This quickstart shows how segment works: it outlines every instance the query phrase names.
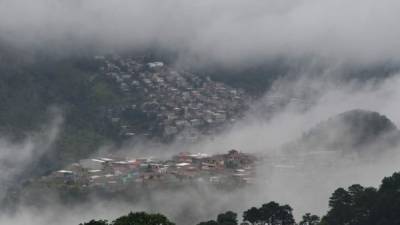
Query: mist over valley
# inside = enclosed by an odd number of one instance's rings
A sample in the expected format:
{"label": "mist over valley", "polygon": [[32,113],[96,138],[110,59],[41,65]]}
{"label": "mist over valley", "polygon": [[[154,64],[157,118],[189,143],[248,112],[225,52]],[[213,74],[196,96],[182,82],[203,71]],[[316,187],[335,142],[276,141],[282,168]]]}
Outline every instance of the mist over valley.
{"label": "mist over valley", "polygon": [[96,0],[50,1],[4,0],[0,5],[0,224],[121,225],[135,224],[220,225],[252,224],[285,225],[399,225],[398,208],[399,168],[400,80],[398,12],[400,5],[397,1],[327,1],[305,0],[296,2],[271,0],[263,1],[218,0],[188,1]]}

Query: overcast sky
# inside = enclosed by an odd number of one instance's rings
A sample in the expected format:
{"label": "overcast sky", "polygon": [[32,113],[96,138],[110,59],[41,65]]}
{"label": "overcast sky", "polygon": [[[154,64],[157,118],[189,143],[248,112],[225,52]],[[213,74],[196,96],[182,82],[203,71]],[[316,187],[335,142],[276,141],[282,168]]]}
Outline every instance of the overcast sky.
{"label": "overcast sky", "polygon": [[258,59],[282,57],[293,58],[300,58],[305,56],[328,60],[363,63],[397,61],[400,55],[400,29],[397,23],[400,19],[400,2],[396,0],[385,0],[381,1],[371,0],[300,0],[296,1],[282,0],[204,0],[198,1],[176,0],[57,0],[0,0],[0,37],[24,46],[65,45],[69,47],[77,43],[97,43],[102,46],[125,48],[135,48],[155,46],[177,51],[186,57],[190,55],[217,62],[232,63]]}

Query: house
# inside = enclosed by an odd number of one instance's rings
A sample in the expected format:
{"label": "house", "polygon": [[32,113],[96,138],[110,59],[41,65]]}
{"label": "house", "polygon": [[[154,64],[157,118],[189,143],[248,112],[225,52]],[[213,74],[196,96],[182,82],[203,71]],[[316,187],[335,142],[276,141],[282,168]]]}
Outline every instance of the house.
{"label": "house", "polygon": [[226,154],[209,155],[204,153],[197,153],[183,152],[176,155],[171,159],[167,160],[154,160],[151,158],[139,158],[129,159],[112,156],[81,160],[77,163],[72,164],[64,169],[54,172],[48,180],[57,185],[78,185],[82,187],[102,187],[109,191],[113,191],[124,188],[129,184],[142,183],[147,187],[171,184],[171,182],[204,182],[208,180],[211,184],[222,185],[247,184],[254,183],[255,172],[254,167],[255,157],[251,155],[242,153],[236,150],[231,150]]}
{"label": "house", "polygon": [[116,162],[111,162],[111,166],[114,172],[114,174],[116,174],[118,175],[126,173],[131,170],[131,164],[127,161],[114,161]]}
{"label": "house", "polygon": [[76,178],[76,176],[72,171],[66,170],[59,170],[54,173],[53,174],[53,179],[58,182],[64,183],[75,182]]}
{"label": "house", "polygon": [[168,136],[178,133],[178,129],[174,126],[168,126],[164,128],[164,133],[167,137]]}
{"label": "house", "polygon": [[58,170],[60,171],[56,171],[55,175],[61,177],[67,177],[72,176],[75,174],[71,171],[67,170]]}
{"label": "house", "polygon": [[202,125],[202,121],[199,119],[194,119],[190,120],[190,122],[192,126],[198,126]]}
{"label": "house", "polygon": [[219,123],[221,123],[225,121],[226,119],[226,114],[222,113],[215,113],[214,116],[215,121]]}
{"label": "house", "polygon": [[162,62],[149,62],[151,63],[147,63],[147,65],[149,68],[153,68],[162,67],[164,66],[164,63]]}
{"label": "house", "polygon": [[82,159],[84,160],[80,160],[79,163],[80,164],[82,168],[89,170],[103,170],[105,166],[106,161],[98,159]]}
{"label": "house", "polygon": [[233,149],[229,151],[227,155],[227,156],[231,158],[235,158],[239,157],[239,152],[237,150]]}
{"label": "house", "polygon": [[225,163],[223,159],[224,158],[222,158],[218,156],[211,156],[213,157],[208,157],[203,159],[201,163],[201,169],[204,170],[220,170],[224,168]]}
{"label": "house", "polygon": [[88,170],[89,177],[90,176],[96,176],[97,174],[97,176],[102,174],[104,172],[102,170],[94,169],[92,170]]}
{"label": "house", "polygon": [[182,153],[177,154],[179,155],[173,156],[173,160],[177,162],[190,162],[191,164],[192,160],[192,159],[189,152],[180,152]]}

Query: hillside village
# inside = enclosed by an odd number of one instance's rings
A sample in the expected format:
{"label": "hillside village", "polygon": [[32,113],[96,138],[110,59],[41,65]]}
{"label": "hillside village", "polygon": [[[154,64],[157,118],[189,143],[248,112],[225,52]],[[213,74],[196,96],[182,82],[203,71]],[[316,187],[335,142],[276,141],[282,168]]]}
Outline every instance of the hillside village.
{"label": "hillside village", "polygon": [[71,186],[83,189],[103,188],[108,191],[119,191],[131,186],[142,187],[158,187],[163,188],[169,185],[176,185],[197,182],[215,185],[230,185],[234,187],[254,182],[256,158],[252,155],[243,153],[236,150],[230,150],[228,153],[212,155],[201,153],[194,154],[186,152],[180,153],[167,160],[158,160],[151,157],[141,158],[125,158],[113,156],[87,159],[83,159],[76,163],[74,163],[61,170],[53,172],[48,176],[42,177],[40,181],[54,187],[66,187]]}
{"label": "hillside village", "polygon": [[121,57],[117,55],[95,57],[102,65],[100,70],[102,75],[114,82],[126,98],[121,104],[107,109],[107,118],[119,129],[121,136],[130,137],[140,134],[152,137],[160,137],[164,140],[176,138],[182,141],[193,142],[200,138],[202,134],[208,134],[216,131],[224,125],[229,124],[241,117],[243,113],[248,107],[249,97],[241,90],[230,87],[222,83],[213,81],[206,77],[198,76],[185,71],[179,71],[161,62],[149,62],[140,58]]}

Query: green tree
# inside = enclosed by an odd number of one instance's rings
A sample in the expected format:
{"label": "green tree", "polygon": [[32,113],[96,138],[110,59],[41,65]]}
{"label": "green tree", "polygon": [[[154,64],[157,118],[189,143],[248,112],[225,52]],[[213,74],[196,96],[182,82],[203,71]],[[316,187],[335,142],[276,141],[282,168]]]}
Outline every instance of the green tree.
{"label": "green tree", "polygon": [[109,225],[109,223],[105,220],[92,220],[91,221],[84,223],[79,224],[81,225]]}
{"label": "green tree", "polygon": [[260,210],[255,207],[252,207],[243,213],[243,220],[246,221],[247,221],[254,225],[255,224],[260,222],[261,220]]}
{"label": "green tree", "polygon": [[276,220],[276,212],[278,212],[280,206],[279,205],[279,204],[273,201],[270,202],[265,204],[263,204],[259,210],[260,214],[260,218],[261,222],[271,224]]}
{"label": "green tree", "polygon": [[217,217],[217,221],[219,225],[237,225],[237,215],[236,213],[231,211],[227,211],[227,212],[220,214]]}
{"label": "green tree", "polygon": [[328,212],[325,218],[323,219],[330,225],[342,225],[349,224],[352,218],[353,213],[352,202],[352,198],[349,192],[348,192],[343,188],[339,188],[334,191],[334,192],[330,198],[329,203],[330,210]]}
{"label": "green tree", "polygon": [[295,221],[292,214],[293,209],[288,205],[283,205],[282,207],[281,205],[276,213],[275,212],[276,216],[277,224],[286,225],[292,225],[296,222]]}
{"label": "green tree", "polygon": [[209,220],[211,221],[201,222],[196,225],[219,225],[219,223],[214,220]]}
{"label": "green tree", "polygon": [[[263,204],[257,211],[256,208],[252,208],[245,212],[243,215],[247,217],[244,219],[254,224],[259,223],[273,225],[277,224],[286,225],[290,225],[295,224],[295,220],[294,220],[292,212],[294,210],[288,205],[280,205],[277,203],[273,201],[270,202],[265,204]],[[251,219],[252,221],[248,220]]]}
{"label": "green tree", "polygon": [[302,216],[302,221],[298,224],[301,225],[319,225],[320,223],[320,219],[317,215],[313,215],[309,213],[306,213],[306,214]]}
{"label": "green tree", "polygon": [[356,225],[366,225],[370,224],[371,211],[374,207],[375,204],[377,200],[376,192],[377,192],[375,188],[365,188],[358,184],[356,184],[349,187],[348,191],[351,196],[352,202],[352,219],[351,224]]}
{"label": "green tree", "polygon": [[371,224],[374,223],[380,225],[392,225],[396,224],[396,225],[400,224],[400,191],[400,173],[398,172],[393,174],[393,175],[389,177],[385,177],[382,181],[382,183],[377,193],[377,199],[373,209],[372,210],[370,220],[372,221]]}
{"label": "green tree", "polygon": [[164,215],[158,214],[150,214],[143,212],[136,212],[134,213],[132,212],[128,214],[128,215],[117,218],[112,224],[113,225],[175,225],[175,224],[169,221]]}
{"label": "green tree", "polygon": [[[382,212],[376,213],[378,209],[383,209],[386,207],[384,205],[377,207],[380,201],[380,198],[376,189],[371,187],[365,188],[358,184],[354,184],[346,190],[342,188],[338,188],[331,196],[329,205],[330,209],[325,217],[323,217],[322,222],[329,225],[340,225],[344,224],[349,225],[375,225],[380,223],[373,222],[376,214],[383,215],[385,214]],[[376,217],[379,218],[380,216]]]}
{"label": "green tree", "polygon": [[400,185],[400,172],[396,173],[393,174],[393,175],[389,177],[385,177],[382,181],[381,187],[380,187],[379,191],[382,193],[398,192]]}

